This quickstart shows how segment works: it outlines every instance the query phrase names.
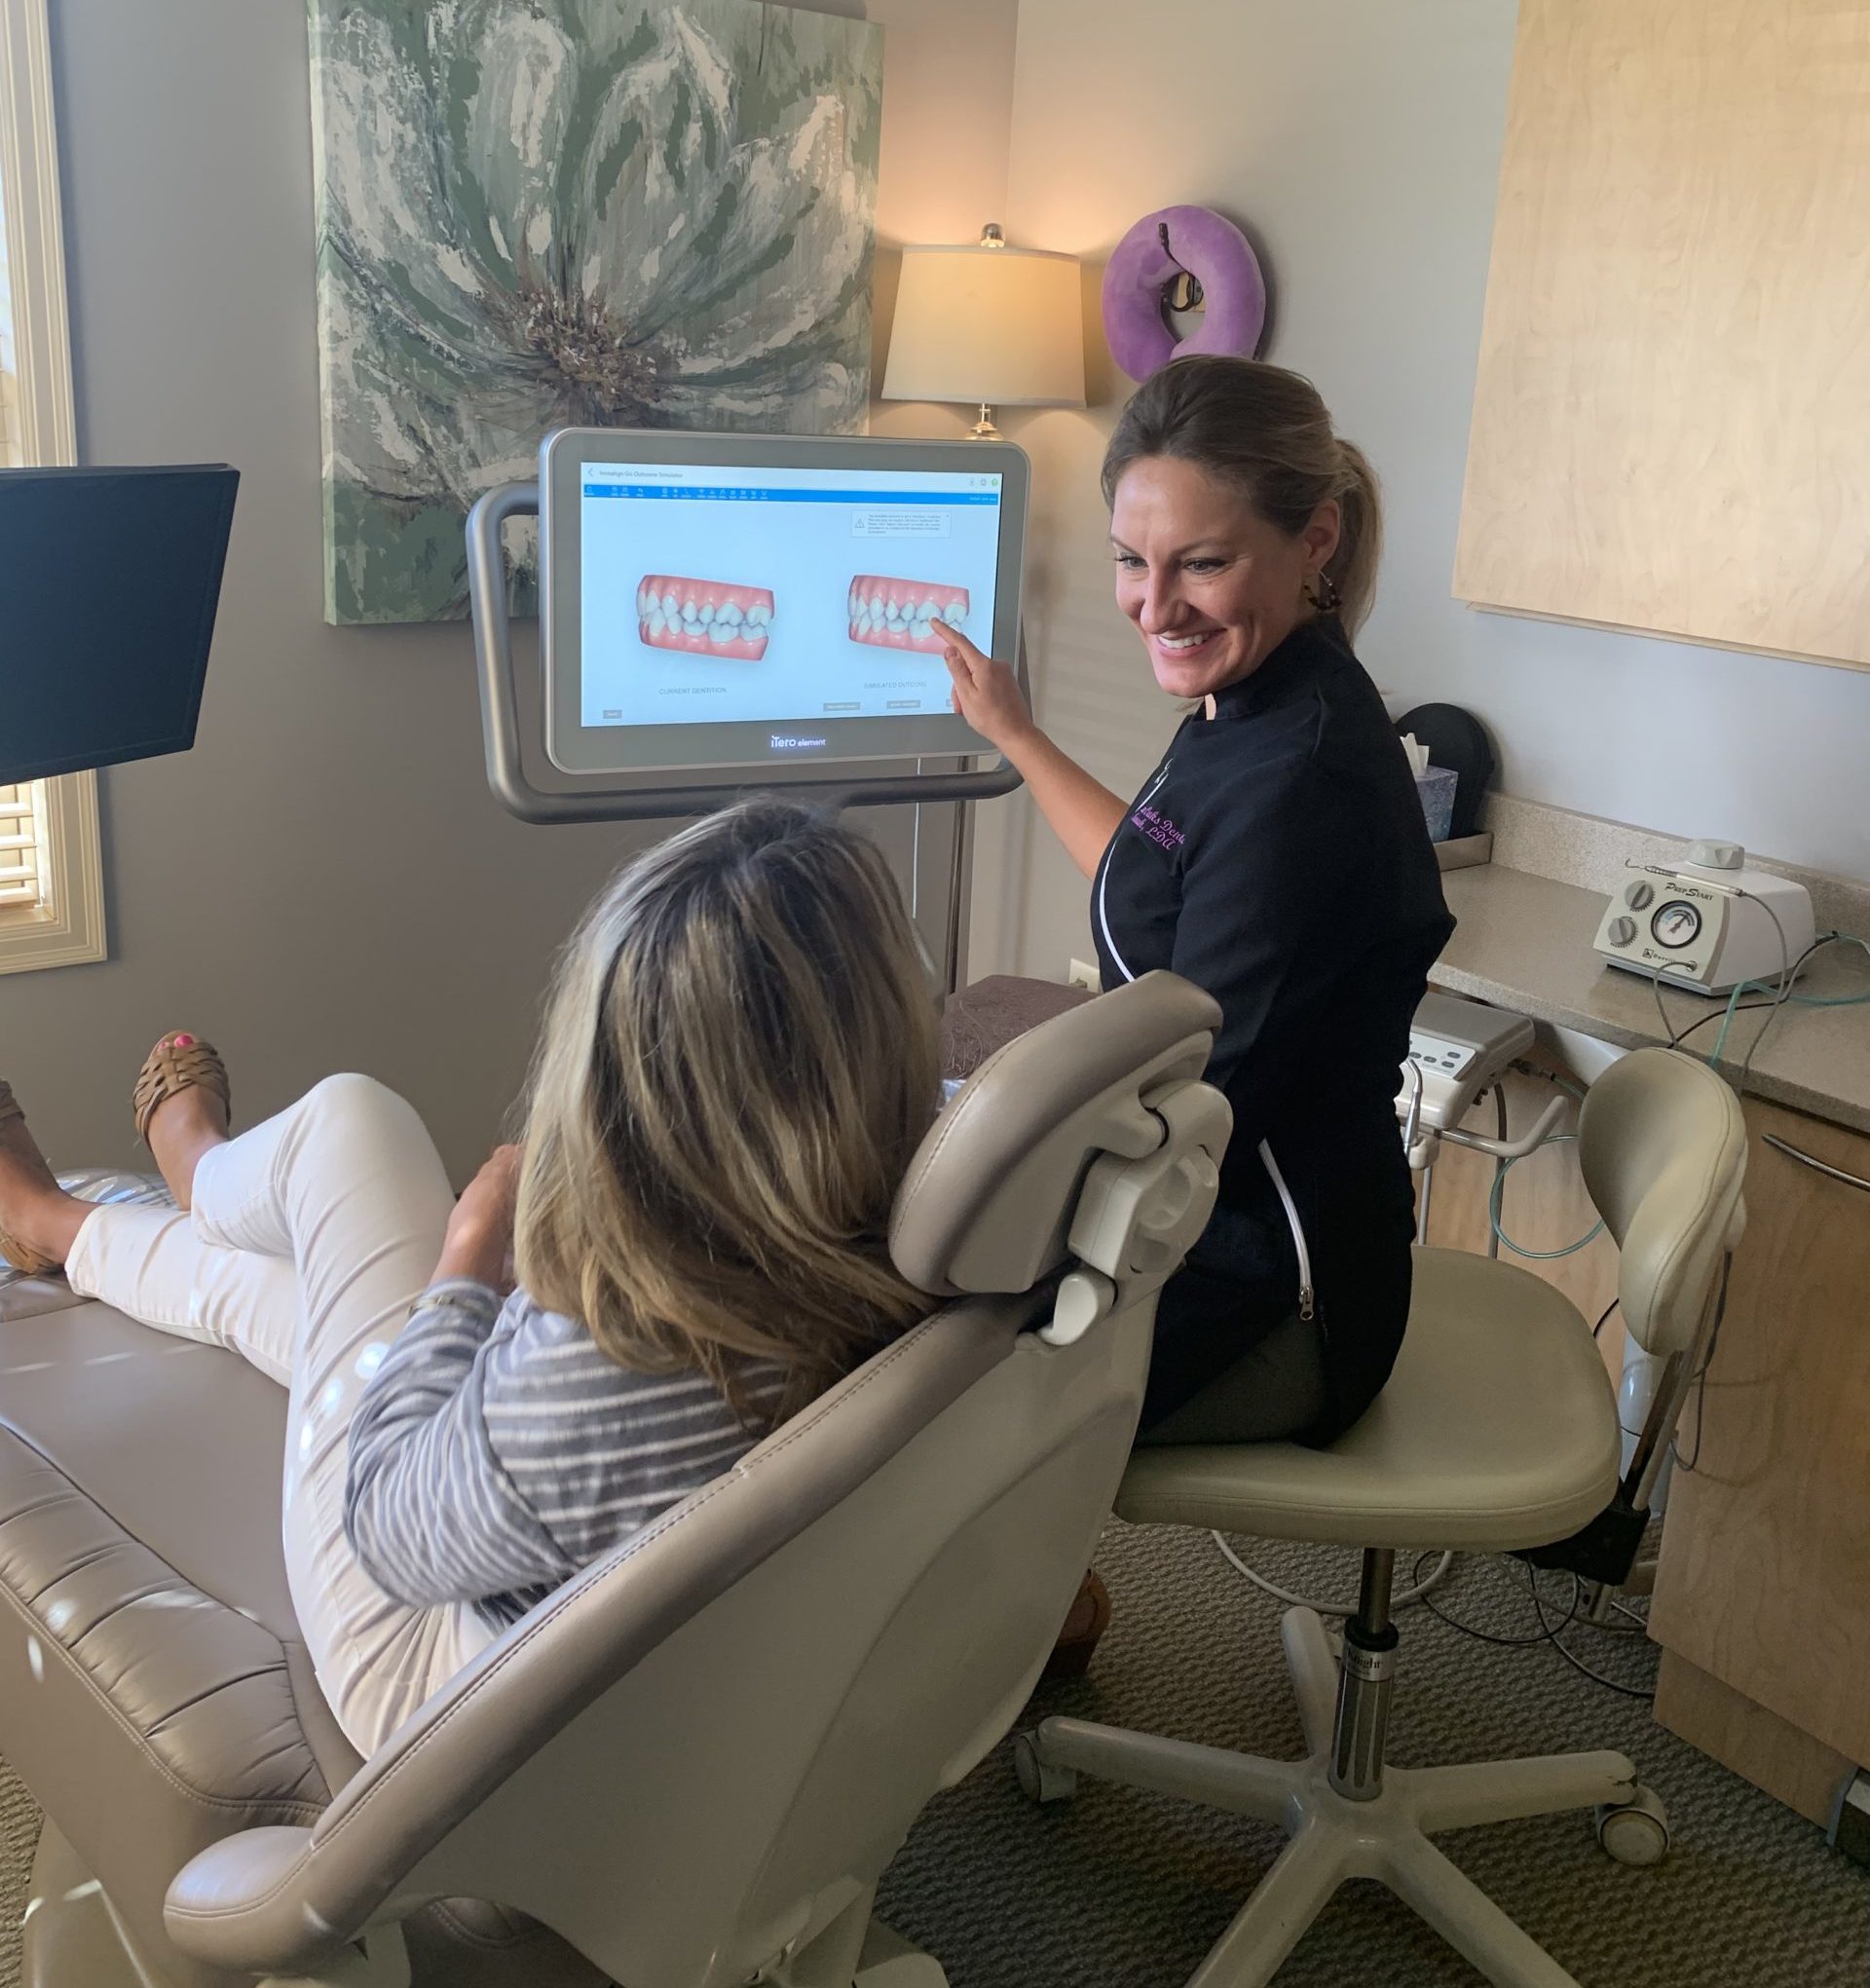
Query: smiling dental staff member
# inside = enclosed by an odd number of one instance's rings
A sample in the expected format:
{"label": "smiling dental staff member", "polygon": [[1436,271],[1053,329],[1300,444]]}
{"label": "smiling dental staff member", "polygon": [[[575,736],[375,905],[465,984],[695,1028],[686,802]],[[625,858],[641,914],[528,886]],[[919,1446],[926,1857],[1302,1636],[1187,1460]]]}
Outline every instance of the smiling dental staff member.
{"label": "smiling dental staff member", "polygon": [[1231,1102],[1235,1122],[1212,1224],[1162,1295],[1140,1443],[1328,1439],[1360,1417],[1390,1375],[1409,1304],[1412,1189],[1393,1107],[1412,1016],[1452,923],[1405,754],[1349,639],[1369,609],[1381,540],[1376,482],[1361,451],[1336,437],[1316,389],[1293,373],[1249,359],[1200,355],[1165,365],[1128,402],[1103,460],[1118,604],[1138,627],[1160,689],[1194,704],[1133,803],[1125,804],[1055,745],[1032,721],[1010,669],[946,630],[958,710],[1018,768],[1045,818],[1092,883],[1092,922],[1104,986],[1169,967],[1216,996],[1223,1016],[1207,1075]]}

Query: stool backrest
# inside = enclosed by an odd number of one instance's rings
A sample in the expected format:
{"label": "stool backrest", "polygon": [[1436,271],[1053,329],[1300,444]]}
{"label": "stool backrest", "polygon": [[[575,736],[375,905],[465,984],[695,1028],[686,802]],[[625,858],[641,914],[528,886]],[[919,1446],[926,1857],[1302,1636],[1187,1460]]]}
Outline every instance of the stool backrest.
{"label": "stool backrest", "polygon": [[1656,1048],[1636,1051],[1615,1063],[1590,1088],[1580,1118],[1579,1153],[1587,1189],[1620,1248],[1619,1297],[1627,1328],[1646,1351],[1665,1356],[1685,1351],[1693,1343],[1722,1253],[1737,1244],[1745,1216],[1741,1196],[1746,1153],[1745,1126],[1738,1097],[1712,1068],[1681,1052]]}

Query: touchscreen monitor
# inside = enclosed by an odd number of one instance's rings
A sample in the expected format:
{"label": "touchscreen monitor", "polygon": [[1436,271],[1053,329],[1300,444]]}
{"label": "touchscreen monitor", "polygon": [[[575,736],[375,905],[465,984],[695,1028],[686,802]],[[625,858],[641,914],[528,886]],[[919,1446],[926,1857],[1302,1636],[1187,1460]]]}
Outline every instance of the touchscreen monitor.
{"label": "touchscreen monitor", "polygon": [[991,753],[955,713],[938,621],[957,627],[985,651],[1012,659],[1017,649],[1027,461],[1014,445],[566,430],[547,441],[541,479],[548,755],[566,772],[618,772]]}

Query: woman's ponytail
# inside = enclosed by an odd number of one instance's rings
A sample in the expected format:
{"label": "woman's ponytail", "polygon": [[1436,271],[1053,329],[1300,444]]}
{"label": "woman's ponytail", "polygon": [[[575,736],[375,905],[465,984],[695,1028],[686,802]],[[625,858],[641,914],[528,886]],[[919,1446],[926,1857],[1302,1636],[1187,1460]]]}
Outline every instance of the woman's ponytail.
{"label": "woman's ponytail", "polygon": [[1372,605],[1382,547],[1382,525],[1379,488],[1374,472],[1361,448],[1338,437],[1334,445],[1340,468],[1338,487],[1333,493],[1340,506],[1340,533],[1337,547],[1324,570],[1336,586],[1339,597],[1338,614],[1346,631],[1354,635],[1367,618]]}

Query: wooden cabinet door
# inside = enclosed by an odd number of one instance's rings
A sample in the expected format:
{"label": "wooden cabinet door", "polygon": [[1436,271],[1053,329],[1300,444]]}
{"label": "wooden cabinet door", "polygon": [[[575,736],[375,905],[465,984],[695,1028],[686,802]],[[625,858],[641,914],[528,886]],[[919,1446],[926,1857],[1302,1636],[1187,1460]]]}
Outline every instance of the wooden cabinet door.
{"label": "wooden cabinet door", "polygon": [[1705,1377],[1699,1413],[1692,1394],[1678,1432],[1678,1465],[1672,1481],[1651,1620],[1651,1633],[1668,1649],[1851,1760],[1870,1763],[1870,1189],[1828,1176],[1766,1143],[1768,1134],[1859,1181],[1870,1182],[1870,1140],[1772,1106],[1748,1102],[1747,1232],[1736,1257],[1724,1322]]}

